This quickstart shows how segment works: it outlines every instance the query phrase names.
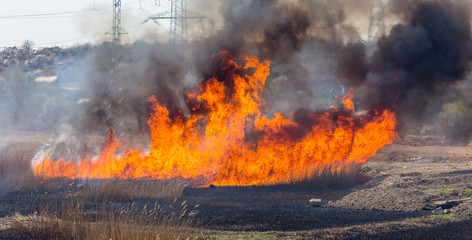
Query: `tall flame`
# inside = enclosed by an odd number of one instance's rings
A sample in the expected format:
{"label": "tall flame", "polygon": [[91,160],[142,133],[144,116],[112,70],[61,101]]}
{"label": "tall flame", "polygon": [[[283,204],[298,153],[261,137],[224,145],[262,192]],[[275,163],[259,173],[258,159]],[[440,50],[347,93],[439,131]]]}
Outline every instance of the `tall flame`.
{"label": "tall flame", "polygon": [[329,111],[306,114],[303,121],[293,121],[278,112],[273,118],[268,118],[261,112],[264,102],[261,98],[266,79],[269,74],[269,61],[258,62],[257,58],[246,56],[244,66],[240,67],[235,60],[228,58],[228,52],[221,52],[218,56],[224,63],[225,79],[212,78],[200,85],[199,94],[191,93],[187,94],[187,100],[193,114],[187,118],[182,115],[172,118],[168,109],[154,96],[150,97],[153,113],[148,121],[151,133],[152,144],[148,154],[131,149],[123,151],[119,140],[115,138],[112,130],[99,156],[94,158],[87,154],[79,163],[63,159],[55,160],[47,156],[34,166],[34,174],[49,177],[90,178],[144,178],[159,179],[178,178],[201,179],[206,183],[222,186],[229,185],[261,185],[274,184],[288,181],[292,178],[328,167],[338,168],[352,164],[363,164],[385,145],[393,142],[396,137],[396,119],[393,111],[377,109],[366,117],[355,117],[351,93],[344,99],[345,109],[333,108]]}

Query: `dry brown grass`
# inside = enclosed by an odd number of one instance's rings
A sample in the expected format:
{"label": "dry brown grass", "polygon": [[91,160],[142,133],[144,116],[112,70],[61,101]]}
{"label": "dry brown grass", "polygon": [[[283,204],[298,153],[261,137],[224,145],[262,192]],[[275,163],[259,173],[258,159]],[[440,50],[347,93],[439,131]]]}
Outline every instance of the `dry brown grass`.
{"label": "dry brown grass", "polygon": [[[192,228],[197,209],[188,209],[186,204],[176,206],[175,202],[164,211],[156,203],[151,207],[145,207],[120,203],[110,203],[110,200],[128,200],[144,198],[160,199],[165,198],[180,198],[187,183],[182,180],[174,179],[166,180],[116,179],[89,181],[60,178],[43,178],[34,176],[31,166],[31,162],[38,147],[30,144],[10,144],[0,150],[0,188],[6,188],[14,190],[30,190],[34,192],[50,195],[49,199],[32,200],[32,206],[39,203],[39,207],[29,206],[33,209],[37,209],[32,214],[25,216],[18,214],[14,217],[14,224],[11,230],[14,237],[21,239],[139,239],[188,239],[201,238],[197,231]],[[91,210],[90,206],[85,208],[86,199],[92,199],[96,202],[105,202],[99,209]]]}
{"label": "dry brown grass", "polygon": [[179,205],[174,201],[165,211],[156,203],[151,206],[138,207],[134,203],[130,205],[118,207],[115,205],[104,203],[99,210],[85,210],[84,203],[80,200],[72,200],[64,204],[60,203],[55,205],[49,202],[41,204],[40,211],[28,216],[14,215],[14,223],[11,230],[13,236],[20,237],[25,237],[29,239],[82,239],[86,240],[91,239],[103,240],[114,239],[161,239],[165,240],[170,239],[195,239],[204,238],[201,232],[195,228],[193,228],[198,205],[192,209],[188,208],[185,202]]}
{"label": "dry brown grass", "polygon": [[321,189],[322,188],[346,188],[351,187],[356,184],[356,177],[359,173],[360,165],[356,164],[349,164],[343,166],[329,165],[313,170],[308,171],[301,175],[293,176],[287,181],[281,184],[283,187],[283,185],[291,187],[305,187]]}
{"label": "dry brown grass", "polygon": [[161,180],[152,180],[130,179],[108,179],[106,180],[100,180],[99,184],[94,185],[90,185],[87,189],[83,190],[81,194],[86,197],[113,200],[129,199],[131,200],[141,198],[163,199],[164,198],[178,198],[182,196],[184,188],[189,184],[182,180],[177,179]]}
{"label": "dry brown grass", "polygon": [[35,179],[32,169],[31,165],[31,161],[39,146],[36,144],[24,144],[16,143],[14,144],[10,144],[0,149],[0,188],[22,189],[26,187],[34,185]]}
{"label": "dry brown grass", "polygon": [[78,194],[86,197],[108,199],[110,200],[121,199],[154,198],[152,199],[173,198],[181,198],[184,188],[188,185],[185,181],[177,179],[163,180],[122,179],[115,179],[101,180],[91,184],[91,181],[84,182],[79,180],[73,180],[62,178],[55,178],[53,179],[34,176],[31,164],[33,158],[39,147],[39,144],[27,143],[29,144],[14,143],[6,146],[0,149],[0,188],[16,190],[24,190],[43,191],[60,190]]}

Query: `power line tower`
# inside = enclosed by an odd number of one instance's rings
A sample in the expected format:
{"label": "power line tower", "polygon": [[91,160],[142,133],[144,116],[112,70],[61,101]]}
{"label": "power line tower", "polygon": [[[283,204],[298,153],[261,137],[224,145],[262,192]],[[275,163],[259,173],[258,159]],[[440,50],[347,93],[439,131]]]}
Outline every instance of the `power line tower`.
{"label": "power line tower", "polygon": [[111,30],[105,34],[112,34],[113,54],[112,62],[113,64],[113,70],[109,73],[111,73],[111,77],[108,81],[108,96],[104,101],[102,110],[103,110],[106,117],[106,122],[107,126],[116,130],[122,129],[124,125],[124,121],[116,122],[114,121],[121,119],[123,113],[123,109],[121,105],[124,99],[123,94],[120,94],[123,88],[121,83],[122,83],[124,76],[122,73],[118,64],[121,58],[121,35],[128,34],[121,27],[121,0],[113,0],[113,25]]}
{"label": "power line tower", "polygon": [[171,4],[171,10],[156,14],[149,17],[145,22],[149,20],[154,21],[157,25],[159,20],[170,20],[170,24],[169,41],[171,43],[180,43],[178,44],[186,43],[188,35],[187,20],[192,19],[196,19],[201,21],[207,19],[204,15],[188,11],[187,12],[187,7],[186,0],[170,0]]}
{"label": "power line tower", "polygon": [[186,43],[188,34],[187,29],[187,21],[186,0],[171,0],[171,9],[170,30],[169,41],[175,43]]}
{"label": "power line tower", "polygon": [[119,49],[121,45],[121,35],[126,34],[128,33],[124,31],[123,31],[121,27],[121,0],[113,0],[113,24],[111,32],[107,32],[107,34],[111,34],[113,39],[112,41],[113,43],[115,59],[116,61],[119,57]]}
{"label": "power line tower", "polygon": [[112,30],[113,40],[113,44],[116,46],[121,46],[121,36],[123,33],[121,29],[121,0],[113,0],[113,25]]}
{"label": "power line tower", "polygon": [[381,36],[385,34],[384,10],[384,4],[383,0],[372,0],[371,4],[370,13],[370,20],[368,32],[368,41],[374,41]]}

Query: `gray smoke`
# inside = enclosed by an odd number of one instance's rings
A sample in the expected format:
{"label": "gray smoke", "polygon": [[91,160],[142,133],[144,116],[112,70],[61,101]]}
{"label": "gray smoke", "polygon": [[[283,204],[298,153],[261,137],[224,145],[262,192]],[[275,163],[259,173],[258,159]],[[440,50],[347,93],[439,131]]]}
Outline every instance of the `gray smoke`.
{"label": "gray smoke", "polygon": [[[85,129],[114,127],[118,133],[129,128],[145,129],[148,110],[147,98],[152,95],[158,96],[161,102],[169,109],[172,116],[188,116],[193,106],[185,98],[185,93],[189,91],[197,92],[199,84],[214,76],[225,83],[230,94],[233,87],[221,67],[222,62],[213,56],[217,53],[224,50],[234,57],[240,57],[244,54],[250,54],[273,62],[271,79],[279,82],[268,82],[269,91],[265,93],[268,102],[268,112],[283,111],[289,113],[300,107],[320,107],[315,100],[317,94],[327,94],[321,87],[327,85],[331,89],[340,90],[339,83],[332,83],[333,77],[320,77],[315,88],[314,76],[322,72],[324,76],[333,76],[328,72],[334,69],[335,58],[328,52],[342,45],[342,31],[335,27],[344,21],[345,17],[341,6],[330,1],[253,1],[227,1],[220,3],[217,13],[207,15],[221,15],[221,27],[212,34],[202,40],[194,41],[186,45],[136,43],[123,49],[122,62],[114,66],[111,60],[113,56],[111,46],[101,45],[94,54],[94,64],[89,74],[88,80],[92,90],[86,116],[81,123]],[[324,103],[322,107],[328,107],[331,103]]]}
{"label": "gray smoke", "polygon": [[[97,132],[101,135],[110,127],[115,128],[118,135],[128,132],[147,132],[147,118],[150,113],[147,98],[154,94],[169,109],[172,118],[188,116],[194,108],[194,103],[185,101],[185,92],[198,92],[198,85],[213,77],[225,83],[231,93],[233,86],[222,66],[226,63],[213,56],[220,51],[226,51],[231,57],[240,57],[244,54],[254,55],[258,58],[271,61],[271,74],[267,82],[267,90],[264,94],[268,115],[279,110],[288,114],[296,112],[297,118],[304,119],[302,115],[337,104],[344,92],[344,86],[355,89],[356,101],[362,109],[370,110],[373,105],[397,106],[402,127],[412,119],[424,120],[438,109],[433,107],[450,98],[449,86],[465,77],[470,57],[470,29],[469,6],[460,2],[403,0],[390,2],[387,11],[400,23],[392,27],[389,34],[380,38],[374,49],[359,42],[361,34],[356,29],[357,20],[369,16],[369,1],[353,0],[340,1],[320,0],[308,1],[276,0],[222,1],[204,0],[205,7],[194,5],[193,11],[203,13],[216,21],[212,25],[205,22],[207,28],[213,28],[200,37],[195,35],[203,32],[200,23],[193,25],[189,22],[190,43],[186,44],[150,43],[139,41],[121,48],[121,61],[113,62],[114,52],[111,44],[105,43],[63,58],[69,61],[57,61],[54,66],[67,66],[55,69],[54,74],[59,76],[57,83],[45,84],[32,83],[34,73],[22,70],[22,66],[10,67],[0,73],[3,79],[9,79],[2,86],[2,109],[9,108],[0,117],[11,124],[27,129],[59,130],[64,123],[74,125],[78,134]],[[63,85],[74,89],[59,93],[55,87]],[[35,119],[33,123],[23,124],[24,116],[28,119]]]}

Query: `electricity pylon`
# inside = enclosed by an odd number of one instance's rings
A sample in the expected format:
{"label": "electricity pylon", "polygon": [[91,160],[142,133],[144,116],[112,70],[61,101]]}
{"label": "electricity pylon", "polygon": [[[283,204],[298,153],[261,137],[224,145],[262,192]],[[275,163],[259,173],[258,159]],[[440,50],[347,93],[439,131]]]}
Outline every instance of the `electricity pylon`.
{"label": "electricity pylon", "polygon": [[121,35],[126,34],[128,33],[121,29],[121,0],[113,0],[113,24],[111,32],[112,33],[108,32],[105,34],[111,34],[113,39],[114,55],[114,61],[118,60],[120,56],[119,49],[121,45]]}
{"label": "electricity pylon", "polygon": [[145,22],[149,20],[153,20],[157,24],[159,24],[158,20],[170,20],[169,43],[177,43],[181,44],[183,43],[187,43],[188,32],[187,23],[187,19],[194,19],[201,20],[208,19],[203,15],[187,11],[186,0],[171,0],[171,10],[156,14],[149,17]]}
{"label": "electricity pylon", "polygon": [[383,0],[372,0],[371,4],[370,15],[370,20],[368,32],[368,41],[374,41],[381,36],[385,34],[384,10],[384,5]]}

